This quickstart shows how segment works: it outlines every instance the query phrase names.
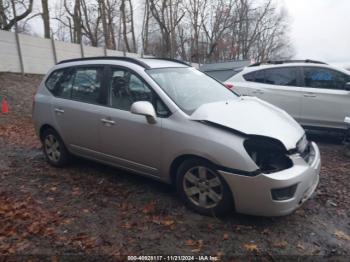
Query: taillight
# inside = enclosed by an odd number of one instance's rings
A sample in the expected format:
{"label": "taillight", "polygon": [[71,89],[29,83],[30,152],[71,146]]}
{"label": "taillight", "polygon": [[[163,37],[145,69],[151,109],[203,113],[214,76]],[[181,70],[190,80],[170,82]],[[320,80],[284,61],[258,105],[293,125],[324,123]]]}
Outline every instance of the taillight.
{"label": "taillight", "polygon": [[225,83],[224,85],[226,85],[224,86],[230,90],[232,90],[234,88],[233,84],[229,83]]}

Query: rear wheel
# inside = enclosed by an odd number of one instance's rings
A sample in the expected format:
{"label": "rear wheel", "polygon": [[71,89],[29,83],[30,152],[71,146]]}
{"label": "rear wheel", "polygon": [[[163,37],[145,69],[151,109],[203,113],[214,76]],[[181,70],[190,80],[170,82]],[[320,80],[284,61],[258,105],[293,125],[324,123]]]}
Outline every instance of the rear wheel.
{"label": "rear wheel", "polygon": [[51,129],[47,129],[43,132],[42,139],[44,153],[48,162],[52,165],[57,167],[61,167],[66,165],[69,161],[69,153],[64,144],[62,140],[56,131],[50,128]]}
{"label": "rear wheel", "polygon": [[178,169],[177,176],[177,188],[180,195],[186,205],[199,213],[207,215],[222,215],[227,213],[233,209],[233,204],[232,195],[225,181],[216,170],[215,166],[209,162],[201,159],[190,159],[183,162]]}

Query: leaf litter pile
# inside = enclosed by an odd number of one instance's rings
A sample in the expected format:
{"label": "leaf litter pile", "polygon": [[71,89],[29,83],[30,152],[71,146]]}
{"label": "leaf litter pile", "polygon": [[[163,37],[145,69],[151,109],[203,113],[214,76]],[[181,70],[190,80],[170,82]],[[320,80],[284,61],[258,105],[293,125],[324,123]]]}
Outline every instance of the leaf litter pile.
{"label": "leaf litter pile", "polygon": [[348,257],[350,253],[350,159],[345,156],[343,145],[335,139],[326,139],[321,136],[313,137],[320,146],[323,164],[317,193],[299,209],[289,216],[276,218],[266,218],[232,214],[224,218],[204,217],[186,209],[178,199],[172,187],[123,171],[77,158],[70,166],[61,169],[52,167],[47,164],[41,151],[41,145],[36,137],[30,116],[33,96],[42,76],[26,75],[23,80],[19,74],[0,74],[0,97],[7,96],[10,111],[8,115],[0,115],[0,254],[39,255],[65,254],[115,256],[122,255],[156,255],[165,254],[196,255],[203,254],[222,257],[249,255],[263,255],[271,258],[283,255],[302,255]]}

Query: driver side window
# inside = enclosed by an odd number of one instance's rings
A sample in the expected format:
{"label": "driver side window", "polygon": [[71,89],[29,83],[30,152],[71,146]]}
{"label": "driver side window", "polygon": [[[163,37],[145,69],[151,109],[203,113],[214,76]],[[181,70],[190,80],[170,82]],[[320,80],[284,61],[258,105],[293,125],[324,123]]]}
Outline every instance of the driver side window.
{"label": "driver side window", "polygon": [[134,102],[139,101],[148,101],[152,103],[153,99],[151,90],[144,84],[142,80],[132,73],[126,70],[122,69],[112,69],[112,76],[110,88],[110,103],[112,107],[116,108],[121,110],[130,111],[131,106]]}
{"label": "driver side window", "polygon": [[131,106],[134,102],[141,101],[147,101],[153,104],[158,116],[167,116],[169,112],[165,106],[156,95],[140,77],[133,73],[127,70],[119,68],[113,68],[111,73],[112,77],[109,89],[109,93],[110,105],[114,108],[127,111],[130,111]]}

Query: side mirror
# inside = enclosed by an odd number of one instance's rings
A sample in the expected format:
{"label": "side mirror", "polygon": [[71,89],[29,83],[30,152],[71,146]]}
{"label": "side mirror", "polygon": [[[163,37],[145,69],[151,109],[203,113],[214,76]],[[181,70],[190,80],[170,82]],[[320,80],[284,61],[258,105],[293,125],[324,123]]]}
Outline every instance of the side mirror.
{"label": "side mirror", "polygon": [[146,101],[137,101],[139,102],[134,102],[131,107],[131,113],[140,115],[144,115],[149,123],[153,124],[156,123],[156,114],[155,110],[153,106],[150,102]]}
{"label": "side mirror", "polygon": [[347,82],[345,85],[345,90],[350,91],[350,82]]}

